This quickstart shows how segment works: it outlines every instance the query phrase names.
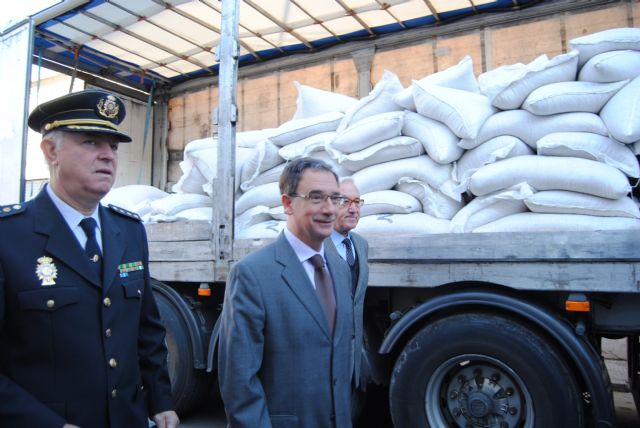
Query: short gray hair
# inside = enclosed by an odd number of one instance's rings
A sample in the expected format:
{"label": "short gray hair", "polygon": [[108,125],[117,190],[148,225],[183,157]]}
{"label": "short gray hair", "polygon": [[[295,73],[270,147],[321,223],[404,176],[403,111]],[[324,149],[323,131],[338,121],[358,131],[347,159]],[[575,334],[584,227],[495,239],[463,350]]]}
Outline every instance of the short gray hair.
{"label": "short gray hair", "polygon": [[53,142],[56,149],[57,151],[61,148],[64,138],[63,139],[62,131],[58,130],[54,130],[44,134],[43,139],[47,139],[52,141]]}

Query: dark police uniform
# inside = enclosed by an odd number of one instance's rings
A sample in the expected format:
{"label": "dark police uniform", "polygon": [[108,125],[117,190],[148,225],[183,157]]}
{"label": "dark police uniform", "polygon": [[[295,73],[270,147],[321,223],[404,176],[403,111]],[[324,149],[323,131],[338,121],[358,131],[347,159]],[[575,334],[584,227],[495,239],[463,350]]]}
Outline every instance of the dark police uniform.
{"label": "dark police uniform", "polygon": [[85,428],[147,427],[147,417],[173,408],[166,361],[165,333],[152,293],[148,268],[148,252],[145,230],[136,215],[114,207],[98,207],[102,232],[103,270],[99,278],[84,250],[45,190],[25,204],[0,207],[0,427],[61,428],[65,422]]}

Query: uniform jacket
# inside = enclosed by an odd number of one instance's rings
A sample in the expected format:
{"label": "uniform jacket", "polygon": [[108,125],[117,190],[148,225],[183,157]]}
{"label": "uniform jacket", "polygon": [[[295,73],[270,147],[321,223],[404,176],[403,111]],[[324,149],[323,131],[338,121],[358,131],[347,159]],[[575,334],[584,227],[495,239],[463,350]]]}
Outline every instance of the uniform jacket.
{"label": "uniform jacket", "polygon": [[[173,408],[166,362],[164,332],[150,286],[147,243],[144,228],[138,220],[108,208],[100,207],[104,261],[102,280],[97,278],[84,251],[44,189],[38,196],[21,207],[0,217],[0,426],[7,428],[16,427],[61,428],[65,422],[84,427],[147,427],[147,411],[153,414]],[[120,273],[125,263],[141,262],[137,270]],[[55,278],[51,278],[52,267],[56,270]],[[45,285],[47,278],[56,284]]]}
{"label": "uniform jacket", "polygon": [[235,428],[304,427],[308,428],[351,427],[350,406],[353,314],[349,290],[350,274],[348,267],[333,253],[325,252],[325,258],[334,283],[337,311],[333,338],[329,332],[327,322],[313,287],[302,265],[282,232],[276,241],[244,258],[231,271],[226,291],[221,322],[219,357],[219,383],[230,427]]}
{"label": "uniform jacket", "polygon": [[[350,236],[356,255],[356,259],[359,270],[359,274],[355,290],[352,290],[355,340],[353,361],[354,373],[354,382],[356,387],[360,386],[360,377],[362,365],[363,335],[363,314],[364,302],[369,275],[368,262],[368,243],[363,237],[351,231]],[[330,238],[325,240],[325,246],[326,250],[340,257],[332,240]]]}

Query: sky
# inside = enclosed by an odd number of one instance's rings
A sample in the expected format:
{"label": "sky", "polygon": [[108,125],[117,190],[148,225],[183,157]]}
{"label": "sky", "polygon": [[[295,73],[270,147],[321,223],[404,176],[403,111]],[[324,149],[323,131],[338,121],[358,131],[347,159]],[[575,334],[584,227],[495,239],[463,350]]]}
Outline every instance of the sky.
{"label": "sky", "polygon": [[0,6],[2,13],[0,16],[0,30],[1,30],[7,27],[9,23],[13,23],[18,22],[25,18],[60,2],[62,0],[24,0],[20,1],[10,0],[0,0]]}

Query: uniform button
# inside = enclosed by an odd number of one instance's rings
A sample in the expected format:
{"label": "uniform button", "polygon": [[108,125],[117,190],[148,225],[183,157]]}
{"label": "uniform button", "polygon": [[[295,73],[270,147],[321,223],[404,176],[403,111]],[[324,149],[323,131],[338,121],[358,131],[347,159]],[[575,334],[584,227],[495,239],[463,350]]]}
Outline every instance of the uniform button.
{"label": "uniform button", "polygon": [[111,306],[111,302],[110,298],[106,297],[103,301],[104,306],[109,307]]}
{"label": "uniform button", "polygon": [[113,368],[117,367],[117,360],[115,358],[111,358],[109,361],[109,365],[112,369]]}
{"label": "uniform button", "polygon": [[107,337],[111,337],[112,335],[112,330],[109,328],[108,327],[105,331],[105,336]]}
{"label": "uniform button", "polygon": [[117,389],[114,388],[111,392],[111,396],[112,398],[116,398],[117,396]]}
{"label": "uniform button", "polygon": [[55,301],[52,299],[48,299],[50,300],[47,300],[46,304],[47,308],[53,308],[55,305]]}

